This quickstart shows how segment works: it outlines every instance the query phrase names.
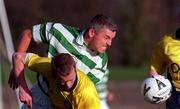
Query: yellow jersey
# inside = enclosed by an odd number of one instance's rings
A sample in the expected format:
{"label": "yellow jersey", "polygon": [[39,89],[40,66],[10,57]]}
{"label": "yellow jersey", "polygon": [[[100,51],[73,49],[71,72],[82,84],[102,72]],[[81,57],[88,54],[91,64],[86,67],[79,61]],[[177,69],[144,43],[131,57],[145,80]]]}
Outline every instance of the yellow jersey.
{"label": "yellow jersey", "polygon": [[180,40],[178,40],[172,35],[165,35],[159,43],[155,47],[152,55],[151,66],[151,70],[156,72],[160,74],[161,74],[167,71],[169,73],[170,73],[172,80],[172,82],[176,89],[176,91],[180,91]]}
{"label": "yellow jersey", "polygon": [[57,81],[51,74],[51,58],[43,57],[41,57],[35,54],[29,53],[26,55],[25,64],[26,62],[25,66],[29,68],[31,70],[41,74],[47,79],[49,86],[48,85],[49,91],[49,98],[53,105],[53,108],[56,109],[100,109],[100,100],[95,87],[91,80],[82,72],[79,70],[77,70],[77,83],[75,87],[72,91],[60,91],[56,81]]}

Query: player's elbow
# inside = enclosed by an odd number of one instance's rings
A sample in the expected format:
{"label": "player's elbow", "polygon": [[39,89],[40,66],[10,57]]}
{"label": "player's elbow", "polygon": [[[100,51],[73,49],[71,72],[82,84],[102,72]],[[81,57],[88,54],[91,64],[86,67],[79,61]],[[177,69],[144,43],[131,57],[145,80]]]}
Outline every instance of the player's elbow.
{"label": "player's elbow", "polygon": [[26,53],[16,52],[14,54],[13,52],[12,58],[15,62],[15,60],[19,60],[23,61],[23,58],[25,54]]}
{"label": "player's elbow", "polygon": [[27,37],[25,38],[31,39],[32,37],[32,30],[30,29],[26,29],[22,32],[21,36],[23,37]]}

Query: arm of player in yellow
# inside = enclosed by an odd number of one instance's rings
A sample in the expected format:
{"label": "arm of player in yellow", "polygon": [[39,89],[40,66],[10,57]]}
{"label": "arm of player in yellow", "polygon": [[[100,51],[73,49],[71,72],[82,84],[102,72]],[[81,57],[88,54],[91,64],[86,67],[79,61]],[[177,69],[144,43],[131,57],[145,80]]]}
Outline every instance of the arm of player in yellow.
{"label": "arm of player in yellow", "polygon": [[38,56],[37,54],[29,53],[26,55],[25,63],[26,62],[25,66],[31,70],[37,73],[39,73],[45,76],[48,76],[48,73],[51,72],[51,58]]}

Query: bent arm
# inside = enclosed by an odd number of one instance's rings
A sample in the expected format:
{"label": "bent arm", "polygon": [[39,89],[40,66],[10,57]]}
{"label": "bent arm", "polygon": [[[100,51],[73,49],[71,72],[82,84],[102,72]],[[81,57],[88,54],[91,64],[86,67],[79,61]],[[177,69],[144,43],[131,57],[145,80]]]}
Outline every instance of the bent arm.
{"label": "bent arm", "polygon": [[165,49],[166,51],[166,45],[165,47],[164,43],[158,43],[155,47],[152,52],[151,62],[150,65],[149,76],[154,76],[159,74],[160,75],[161,75],[165,72],[167,68],[167,64],[169,59],[167,59],[168,55],[167,57],[166,53]]}
{"label": "bent arm", "polygon": [[26,83],[25,79],[24,78],[24,73],[23,75],[24,71],[24,67],[25,69],[24,65],[24,61],[26,54],[24,53],[23,53],[18,52],[14,53],[12,58],[13,62],[13,72],[17,78],[18,79],[18,83],[19,85],[23,85],[25,88],[27,84]]}
{"label": "bent arm", "polygon": [[[13,68],[10,73],[8,83],[9,83],[11,88],[14,89],[18,87],[18,82],[17,84],[18,80],[17,82],[18,78],[16,77],[20,76],[20,74],[24,69],[22,61],[21,63],[22,57],[22,56],[24,56],[19,54],[18,56],[18,53],[14,53],[14,55],[12,57],[13,62],[14,60],[13,64]],[[31,41],[32,35],[31,29],[27,29],[23,31],[20,36],[19,43],[17,46],[16,51],[21,52],[26,52],[28,48]],[[24,74],[23,72],[21,75],[21,81],[25,81]],[[17,64],[18,63],[20,64]]]}

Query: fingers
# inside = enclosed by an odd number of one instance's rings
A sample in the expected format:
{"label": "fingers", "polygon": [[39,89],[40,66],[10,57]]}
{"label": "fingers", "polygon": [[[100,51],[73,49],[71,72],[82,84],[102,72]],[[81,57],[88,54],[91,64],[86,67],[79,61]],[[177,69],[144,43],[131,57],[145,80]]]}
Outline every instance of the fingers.
{"label": "fingers", "polygon": [[14,89],[13,90],[17,88],[18,87],[18,83],[16,79],[11,79],[13,78],[9,79],[9,82],[8,82],[10,86],[10,88]]}
{"label": "fingers", "polygon": [[32,98],[30,96],[26,96],[28,97],[23,100],[20,100],[21,102],[27,105],[29,109],[32,109]]}
{"label": "fingers", "polygon": [[8,83],[10,86],[10,88],[14,89],[13,90],[17,88],[19,84],[18,80],[13,73],[13,71],[11,71],[10,74],[9,78]]}
{"label": "fingers", "polygon": [[12,82],[13,78],[13,76],[11,72],[9,78],[8,83],[10,86],[11,89],[13,86]]}
{"label": "fingers", "polygon": [[12,86],[13,90],[17,89],[18,87],[18,81],[16,79],[15,82],[12,82]]}
{"label": "fingers", "polygon": [[29,109],[32,109],[32,102],[29,100],[25,101],[23,101],[21,102],[27,105]]}
{"label": "fingers", "polygon": [[30,100],[29,101],[28,105],[29,109],[32,109],[32,99]]}
{"label": "fingers", "polygon": [[12,79],[11,75],[11,73],[9,77],[8,84],[10,85],[10,89],[12,85],[11,82],[11,77]]}
{"label": "fingers", "polygon": [[31,93],[29,89],[25,89],[24,87],[19,87],[19,98],[21,102],[27,105],[29,109],[32,109],[32,97]]}
{"label": "fingers", "polygon": [[10,72],[8,83],[8,85],[9,83],[11,87],[11,84],[10,84],[12,80],[12,73]]}

